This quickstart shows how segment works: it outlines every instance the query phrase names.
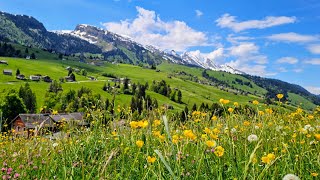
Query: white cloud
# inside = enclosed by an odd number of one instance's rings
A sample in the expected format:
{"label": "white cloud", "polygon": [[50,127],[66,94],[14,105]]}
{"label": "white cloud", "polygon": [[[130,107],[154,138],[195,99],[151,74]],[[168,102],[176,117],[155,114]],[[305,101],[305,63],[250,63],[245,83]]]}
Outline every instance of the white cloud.
{"label": "white cloud", "polygon": [[298,73],[303,72],[303,69],[301,68],[295,68],[297,69],[293,69],[293,73],[294,72]]}
{"label": "white cloud", "polygon": [[199,10],[195,10],[196,15],[197,17],[201,17],[203,14],[203,12]]}
{"label": "white cloud", "polygon": [[278,58],[277,63],[283,63],[281,64],[285,63],[290,64],[294,64],[298,63],[299,60],[297,58],[291,57],[283,57],[279,59]]}
{"label": "white cloud", "polygon": [[281,72],[288,72],[288,70],[286,68],[282,67],[281,66],[278,70]]}
{"label": "white cloud", "polygon": [[236,16],[232,16],[229,14],[225,14],[220,17],[220,18],[216,20],[217,25],[222,28],[229,28],[236,32],[245,31],[243,30],[252,29],[263,29],[284,24],[294,23],[296,21],[296,17],[277,16],[279,17],[272,16],[268,16],[261,20],[249,20],[240,22],[236,20]]}
{"label": "white cloud", "polygon": [[206,55],[206,56],[208,59],[216,61],[219,60],[219,59],[224,57],[224,48],[218,48],[218,49],[211,52],[207,54]]}
{"label": "white cloud", "polygon": [[311,53],[316,54],[320,54],[320,44],[311,44],[313,45],[309,45],[307,48]]}
{"label": "white cloud", "polygon": [[230,55],[238,57],[247,57],[253,54],[257,54],[259,50],[259,47],[254,44],[255,43],[247,42],[243,42],[245,43],[241,43],[238,45],[230,47]]}
{"label": "white cloud", "polygon": [[268,67],[264,65],[254,64],[244,63],[240,60],[236,60],[234,61],[233,61],[226,63],[228,65],[239,70],[248,74],[260,76],[273,76],[277,74],[275,73],[269,72],[265,69]]}
{"label": "white cloud", "polygon": [[195,57],[201,61],[203,63],[207,62],[209,61],[210,63],[219,64],[223,63],[224,57],[225,59],[224,48],[222,47],[219,48],[209,53],[202,53],[200,50],[190,51],[188,53],[191,57]]}
{"label": "white cloud", "polygon": [[308,86],[306,87],[305,87],[308,91],[314,94],[319,95],[320,95],[320,87]]}
{"label": "white cloud", "polygon": [[311,59],[304,61],[306,64],[319,65],[320,65],[320,58],[314,58],[312,59]]}
{"label": "white cloud", "polygon": [[311,42],[319,40],[319,38],[317,36],[307,35],[298,34],[293,32],[288,32],[290,33],[286,33],[274,34],[272,35],[267,37],[268,39],[276,41],[291,42],[300,43],[304,43]]}
{"label": "white cloud", "polygon": [[225,39],[232,44],[238,44],[245,41],[253,40],[256,38],[245,36],[236,36],[233,34],[229,34],[227,38]]}
{"label": "white cloud", "polygon": [[228,65],[239,70],[249,74],[263,76],[267,76],[276,75],[273,73],[271,73],[266,70],[267,68],[266,64],[268,63],[268,59],[267,56],[263,55],[259,52],[259,46],[251,42],[236,42],[239,44],[234,45],[227,49],[228,51],[226,55],[224,55],[230,59],[235,59],[231,61],[226,63]]}
{"label": "white cloud", "polygon": [[185,22],[181,21],[172,21],[166,22],[161,20],[159,16],[153,11],[147,10],[140,7],[136,7],[138,13],[137,17],[133,20],[125,20],[118,22],[111,22],[103,23],[107,30],[120,34],[128,36],[132,38],[136,41],[142,44],[147,45],[152,45],[162,49],[172,50],[173,49],[177,51],[184,51],[190,47],[199,46],[206,46],[208,38],[206,34],[202,32],[195,30],[188,26]]}

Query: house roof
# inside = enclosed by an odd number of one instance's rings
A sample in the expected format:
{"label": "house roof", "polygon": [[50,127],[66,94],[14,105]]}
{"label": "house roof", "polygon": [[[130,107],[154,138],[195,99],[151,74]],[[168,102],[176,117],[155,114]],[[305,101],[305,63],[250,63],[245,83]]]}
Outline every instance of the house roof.
{"label": "house roof", "polygon": [[13,73],[12,72],[12,70],[4,69],[3,72]]}
{"label": "house roof", "polygon": [[20,114],[12,121],[14,121],[20,117],[20,118],[23,122],[25,124],[26,128],[34,128],[42,123],[44,123],[43,127],[54,127],[56,126],[54,122],[52,121],[50,116],[47,114]]}
{"label": "house roof", "polygon": [[88,125],[90,124],[84,121],[83,122],[83,117],[82,113],[70,113],[66,114],[60,114],[56,115],[44,114],[20,114],[15,118],[13,120],[11,123],[11,124],[20,117],[20,118],[23,122],[25,124],[26,128],[34,128],[42,123],[44,123],[43,127],[56,127],[56,123],[62,121],[62,120],[68,122],[73,121],[77,121],[78,125],[82,126],[84,125]]}
{"label": "house roof", "polygon": [[51,118],[56,122],[63,121],[61,120],[66,121],[79,120],[77,121],[83,120],[83,115],[80,113],[69,113],[67,114],[62,114],[54,115],[50,115]]}

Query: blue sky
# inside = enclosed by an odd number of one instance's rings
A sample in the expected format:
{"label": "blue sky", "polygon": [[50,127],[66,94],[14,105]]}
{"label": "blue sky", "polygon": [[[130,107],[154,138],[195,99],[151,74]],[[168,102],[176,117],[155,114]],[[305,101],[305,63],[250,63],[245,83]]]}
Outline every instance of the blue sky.
{"label": "blue sky", "polygon": [[142,44],[150,44],[166,50],[174,49],[179,52],[189,51],[193,54],[203,58],[208,58],[214,62],[220,64],[226,63],[236,68],[249,73],[282,80],[301,85],[316,94],[320,94],[320,31],[320,0],[273,0],[263,1],[241,0],[157,0],[57,0],[52,1],[42,0],[0,0],[0,10],[16,14],[25,14],[33,16],[43,23],[48,30],[72,30],[78,24],[89,24],[101,27],[117,33],[129,36]]}

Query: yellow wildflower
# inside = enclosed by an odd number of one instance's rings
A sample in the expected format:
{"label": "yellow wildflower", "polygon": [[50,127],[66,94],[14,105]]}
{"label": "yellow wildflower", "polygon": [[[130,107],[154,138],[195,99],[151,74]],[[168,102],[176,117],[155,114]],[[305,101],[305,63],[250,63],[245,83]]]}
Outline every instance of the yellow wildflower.
{"label": "yellow wildflower", "polygon": [[318,175],[318,173],[314,172],[310,174],[312,175],[310,176],[317,177]]}
{"label": "yellow wildflower", "polygon": [[231,114],[234,110],[233,108],[228,108],[228,110]]}
{"label": "yellow wildflower", "polygon": [[54,110],[52,111],[52,115],[57,115],[58,113],[58,111]]}
{"label": "yellow wildflower", "polygon": [[243,125],[245,126],[249,126],[250,124],[250,122],[248,121],[244,121]]}
{"label": "yellow wildflower", "polygon": [[155,127],[159,126],[161,123],[161,121],[159,120],[154,120],[153,125]]}
{"label": "yellow wildflower", "polygon": [[278,99],[282,99],[284,95],[282,94],[278,94],[276,95]]}
{"label": "yellow wildflower", "polygon": [[214,154],[219,157],[222,157],[224,153],[224,148],[221,146],[219,146],[215,148]]}
{"label": "yellow wildflower", "polygon": [[138,123],[135,121],[131,121],[130,124],[131,128],[134,129],[138,128]]}
{"label": "yellow wildflower", "polygon": [[205,129],[203,131],[207,134],[208,134],[212,131],[208,128],[206,126]]}
{"label": "yellow wildflower", "polygon": [[144,145],[144,141],[138,140],[137,142],[136,140],[136,145],[140,148]]}
{"label": "yellow wildflower", "polygon": [[265,112],[269,114],[272,114],[273,112],[274,111],[270,108],[266,108],[268,109],[265,109]]}
{"label": "yellow wildflower", "polygon": [[211,120],[216,121],[217,120],[217,116],[212,116]]}
{"label": "yellow wildflower", "polygon": [[261,159],[263,163],[268,164],[272,162],[275,158],[275,155],[273,153],[269,153],[267,156],[263,156]]}
{"label": "yellow wildflower", "polygon": [[192,140],[195,140],[196,139],[196,135],[191,131],[193,130],[184,130],[184,136]]}
{"label": "yellow wildflower", "polygon": [[150,163],[154,163],[156,161],[156,157],[154,157],[148,156],[147,158],[147,162]]}
{"label": "yellow wildflower", "polygon": [[320,140],[320,134],[315,134],[314,136],[319,142]]}
{"label": "yellow wildflower", "polygon": [[260,103],[256,100],[255,99],[252,103],[255,105],[258,105]]}
{"label": "yellow wildflower", "polygon": [[207,142],[206,140],[206,145],[210,148],[214,147],[216,144],[216,142],[214,141],[208,140]]}

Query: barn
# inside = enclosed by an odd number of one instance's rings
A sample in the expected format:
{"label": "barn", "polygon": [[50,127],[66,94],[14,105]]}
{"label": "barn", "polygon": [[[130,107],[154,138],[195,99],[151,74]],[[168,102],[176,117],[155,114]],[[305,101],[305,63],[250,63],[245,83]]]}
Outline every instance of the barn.
{"label": "barn", "polygon": [[55,132],[57,129],[56,123],[53,121],[49,114],[20,114],[14,118],[11,124],[12,128],[13,129],[14,129],[16,134],[21,135],[27,137],[34,135],[34,132],[40,127],[44,128],[43,129],[43,130],[47,130],[53,132]]}

